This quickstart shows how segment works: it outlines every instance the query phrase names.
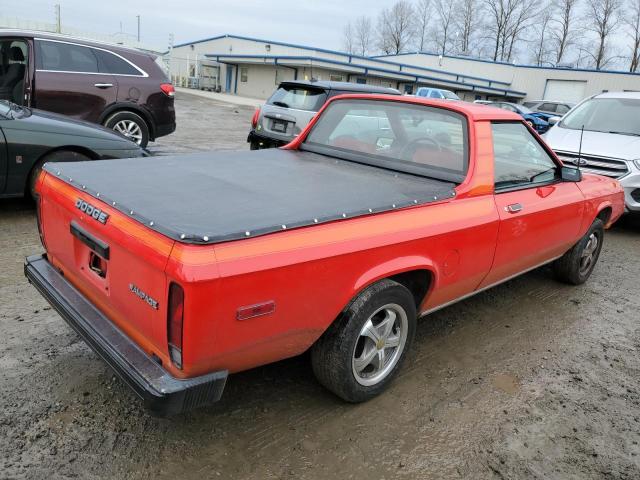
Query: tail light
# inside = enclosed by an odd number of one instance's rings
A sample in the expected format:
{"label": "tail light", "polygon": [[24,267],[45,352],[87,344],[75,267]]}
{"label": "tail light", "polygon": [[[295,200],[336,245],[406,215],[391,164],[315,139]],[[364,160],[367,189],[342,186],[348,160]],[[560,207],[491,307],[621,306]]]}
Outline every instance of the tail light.
{"label": "tail light", "polygon": [[175,89],[173,85],[169,83],[164,83],[160,85],[160,87],[161,91],[166,95],[170,97],[174,97],[175,93]]}
{"label": "tail light", "polygon": [[261,109],[259,108],[261,107],[257,107],[253,115],[251,122],[251,126],[255,129],[257,126]]}
{"label": "tail light", "polygon": [[182,287],[175,283],[171,283],[169,290],[168,315],[168,344],[169,354],[172,362],[177,368],[182,369],[182,352],[183,330],[184,308],[184,293]]}

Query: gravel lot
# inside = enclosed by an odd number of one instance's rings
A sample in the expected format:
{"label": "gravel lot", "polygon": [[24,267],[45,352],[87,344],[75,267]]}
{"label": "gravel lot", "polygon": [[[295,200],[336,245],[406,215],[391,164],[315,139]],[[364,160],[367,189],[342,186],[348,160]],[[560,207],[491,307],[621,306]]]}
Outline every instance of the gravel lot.
{"label": "gravel lot", "polygon": [[[402,374],[386,394],[366,404],[348,406],[315,383],[306,355],[232,376],[221,402],[212,407],[169,419],[149,417],[136,398],[49,307],[22,276],[23,257],[41,251],[32,205],[25,201],[0,201],[0,338],[0,478],[119,478],[125,479],[284,478],[481,478],[640,479],[640,294],[640,223],[625,219],[608,232],[599,264],[588,284],[577,288],[556,283],[546,269],[538,270],[430,316],[420,323],[416,341]],[[153,144],[152,150],[161,154],[217,149],[247,149],[246,134],[253,108],[233,106],[182,93],[177,96],[178,132]]]}

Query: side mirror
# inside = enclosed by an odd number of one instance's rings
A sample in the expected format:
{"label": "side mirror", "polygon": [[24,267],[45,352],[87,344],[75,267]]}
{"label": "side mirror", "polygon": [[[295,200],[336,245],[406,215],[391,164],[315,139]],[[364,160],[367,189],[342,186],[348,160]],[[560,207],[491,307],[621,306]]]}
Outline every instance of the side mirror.
{"label": "side mirror", "polygon": [[550,125],[554,125],[557,123],[561,120],[561,117],[559,116],[551,116],[553,117],[549,117],[548,120],[547,120]]}
{"label": "side mirror", "polygon": [[567,182],[580,182],[582,179],[582,171],[577,168],[567,166],[563,166],[561,170],[561,177],[562,181]]}

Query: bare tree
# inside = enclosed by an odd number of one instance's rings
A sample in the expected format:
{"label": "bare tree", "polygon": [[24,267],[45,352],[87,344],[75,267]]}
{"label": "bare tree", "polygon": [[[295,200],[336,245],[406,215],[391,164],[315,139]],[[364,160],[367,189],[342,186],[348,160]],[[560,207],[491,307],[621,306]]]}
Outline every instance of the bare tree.
{"label": "bare tree", "polygon": [[415,7],[415,30],[416,44],[418,51],[424,51],[426,45],[430,22],[431,6],[431,0],[419,0]]}
{"label": "bare tree", "polygon": [[343,50],[350,54],[355,54],[355,38],[354,29],[350,21],[345,26],[343,30]]}
{"label": "bare tree", "polygon": [[631,58],[629,70],[631,72],[637,72],[640,65],[640,0],[631,0],[631,9],[629,17],[625,21],[629,29],[628,34],[631,40]]}
{"label": "bare tree", "polygon": [[509,60],[510,55],[509,52],[513,52],[513,47],[520,34],[522,33],[521,19],[527,0],[483,0],[488,18],[487,29],[492,39],[493,47],[493,60]]}
{"label": "bare tree", "polygon": [[567,51],[574,42],[574,15],[577,9],[578,4],[578,0],[559,0],[558,7],[558,16],[552,19],[553,27],[551,37],[554,48],[555,64],[558,65],[563,59]]}
{"label": "bare tree", "polygon": [[595,52],[591,52],[590,49],[586,50],[587,55],[592,58],[594,67],[599,70],[607,65],[613,58],[608,56],[608,49],[611,35],[619,23],[619,14],[621,6],[621,0],[587,0],[587,18],[589,22],[586,28],[596,34],[597,42]]}
{"label": "bare tree", "polygon": [[502,59],[511,62],[513,59],[515,46],[525,31],[530,28],[535,21],[539,14],[540,0],[520,0],[511,21],[508,25],[506,32],[505,44],[508,45],[506,49],[503,47]]}
{"label": "bare tree", "polygon": [[548,38],[550,34],[550,24],[552,21],[554,14],[552,7],[552,5],[548,5],[544,10],[542,10],[537,20],[535,28],[536,32],[536,39],[534,61],[537,66],[541,66],[547,63],[550,50],[548,44]]}
{"label": "bare tree", "polygon": [[478,5],[478,0],[459,0],[455,8],[456,10],[454,22],[456,28],[459,33],[459,53],[468,54],[472,51],[471,44],[479,22]]}
{"label": "bare tree", "polygon": [[407,48],[414,34],[414,13],[412,4],[406,0],[398,0],[391,8],[385,9],[379,14],[378,21],[378,45],[381,50],[388,54],[396,54],[403,53]]}
{"label": "bare tree", "polygon": [[373,41],[373,30],[371,18],[365,16],[361,16],[356,19],[353,26],[355,40],[354,45],[355,53],[362,56],[366,56],[370,54]]}
{"label": "bare tree", "polygon": [[446,54],[449,49],[451,31],[454,26],[454,19],[455,5],[453,1],[449,0],[435,0],[436,23],[435,32],[435,37],[438,50],[442,55]]}

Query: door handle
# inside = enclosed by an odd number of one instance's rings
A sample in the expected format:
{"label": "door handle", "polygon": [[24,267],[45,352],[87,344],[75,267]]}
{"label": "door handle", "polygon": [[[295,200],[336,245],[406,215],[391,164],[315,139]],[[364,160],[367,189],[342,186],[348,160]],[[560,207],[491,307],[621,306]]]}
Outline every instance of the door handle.
{"label": "door handle", "polygon": [[505,207],[505,211],[512,214],[520,212],[523,208],[522,204],[518,203],[514,203],[516,204],[511,204]]}
{"label": "door handle", "polygon": [[98,88],[104,89],[108,88],[113,87],[113,84],[111,83],[97,83],[93,85]]}

